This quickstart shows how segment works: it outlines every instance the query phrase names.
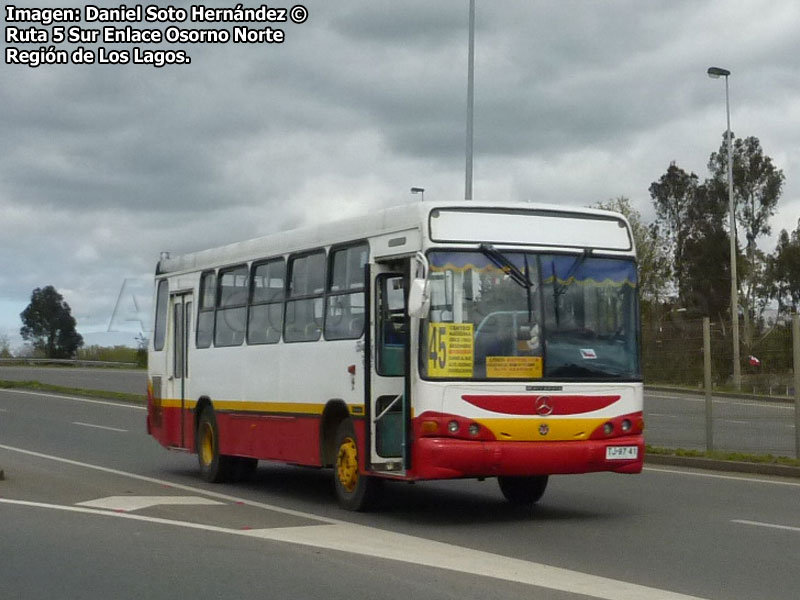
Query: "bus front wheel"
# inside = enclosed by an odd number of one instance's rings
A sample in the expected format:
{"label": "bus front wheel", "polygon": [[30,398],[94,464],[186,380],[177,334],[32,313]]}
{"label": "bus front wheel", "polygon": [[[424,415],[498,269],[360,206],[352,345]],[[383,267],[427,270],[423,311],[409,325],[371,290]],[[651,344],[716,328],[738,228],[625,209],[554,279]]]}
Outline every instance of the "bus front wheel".
{"label": "bus front wheel", "polygon": [[523,505],[536,503],[543,495],[547,486],[548,480],[547,474],[540,476],[525,476],[521,477],[499,476],[498,481],[500,489],[503,494],[508,501],[514,504]]}
{"label": "bus front wheel", "polygon": [[359,458],[357,440],[351,419],[345,419],[339,425],[336,432],[335,441],[336,454],[334,464],[334,481],[337,500],[344,509],[355,511],[364,511],[370,509],[378,495],[380,480],[363,474],[359,472]]}

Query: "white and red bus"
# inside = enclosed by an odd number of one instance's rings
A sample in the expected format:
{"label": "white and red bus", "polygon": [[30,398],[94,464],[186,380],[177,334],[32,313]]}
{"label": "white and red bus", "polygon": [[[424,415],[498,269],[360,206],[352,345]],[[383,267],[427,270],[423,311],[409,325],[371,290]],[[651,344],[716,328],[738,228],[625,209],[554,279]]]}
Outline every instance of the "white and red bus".
{"label": "white and red bus", "polygon": [[503,494],[514,503],[533,503],[543,495],[549,475],[595,472],[639,473],[644,453],[636,258],[630,227],[622,215],[606,211],[530,204],[484,204],[477,202],[423,203],[381,210],[359,218],[297,230],[160,260],[155,277],[155,324],[149,351],[147,430],[165,447],[197,452],[202,477],[213,482],[247,477],[261,460],[333,468],[336,494],[343,507],[360,511],[370,505],[383,481],[497,477]]}

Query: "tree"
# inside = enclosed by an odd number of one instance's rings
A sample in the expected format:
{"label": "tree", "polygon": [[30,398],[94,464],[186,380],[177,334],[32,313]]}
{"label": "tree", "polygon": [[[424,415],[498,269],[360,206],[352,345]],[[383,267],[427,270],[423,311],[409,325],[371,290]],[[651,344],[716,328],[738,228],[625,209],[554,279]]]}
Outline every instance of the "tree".
{"label": "tree", "polygon": [[32,292],[30,304],[20,315],[23,325],[20,330],[20,334],[24,340],[31,342],[34,348],[43,352],[47,358],[70,358],[74,356],[78,348],[83,345],[83,337],[75,330],[76,322],[67,303],[52,285],[44,288],[37,288]]}
{"label": "tree", "polygon": [[698,316],[707,316],[714,317],[722,322],[730,307],[730,239],[725,227],[726,205],[713,190],[713,183],[708,181],[694,188],[694,197],[686,212],[687,223],[682,266],[683,279],[680,291],[682,306]]}
{"label": "tree", "polygon": [[720,316],[725,313],[729,302],[729,269],[729,239],[724,226],[727,203],[720,200],[719,194],[715,193],[713,180],[701,184],[696,174],[688,173],[672,162],[664,175],[650,186],[649,190],[656,209],[657,217],[653,227],[662,236],[671,265],[673,283],[679,306],[699,315]]}
{"label": "tree", "polygon": [[12,356],[10,349],[10,339],[8,335],[4,334],[0,334],[0,358],[11,358]]}
{"label": "tree", "polygon": [[[764,287],[764,260],[757,247],[757,238],[771,233],[769,219],[773,216],[785,179],[782,171],[774,166],[771,158],[764,154],[758,138],[751,136],[744,139],[733,139],[733,167],[734,209],[738,226],[744,230],[746,263],[742,279],[742,301],[744,317],[743,342],[747,347],[753,344],[753,325],[762,315],[766,300],[760,292]],[[710,190],[728,200],[728,153],[727,132],[725,132],[719,151],[711,154],[708,165],[711,176]]]}
{"label": "tree", "polygon": [[695,199],[699,182],[696,174],[686,172],[673,161],[658,181],[651,184],[649,191],[657,213],[656,224],[657,230],[662,236],[672,263],[672,276],[678,296],[681,296],[681,291],[685,286],[684,254],[691,224],[687,214]]}
{"label": "tree", "polygon": [[774,254],[767,257],[766,272],[767,292],[770,298],[778,301],[778,314],[786,314],[797,311],[800,306],[800,221],[799,219],[797,229],[790,235],[785,229],[781,231]]}

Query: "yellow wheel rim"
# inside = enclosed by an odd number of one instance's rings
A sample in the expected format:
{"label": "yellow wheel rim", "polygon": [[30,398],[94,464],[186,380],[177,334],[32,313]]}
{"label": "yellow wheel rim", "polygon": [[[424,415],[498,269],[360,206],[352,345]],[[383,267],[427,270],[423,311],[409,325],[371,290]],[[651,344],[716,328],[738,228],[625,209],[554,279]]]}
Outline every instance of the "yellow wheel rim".
{"label": "yellow wheel rim", "polygon": [[355,442],[351,437],[346,437],[339,447],[337,459],[337,476],[340,483],[347,492],[352,492],[355,488],[358,481],[358,461],[357,448]]}
{"label": "yellow wheel rim", "polygon": [[214,433],[212,428],[209,424],[205,423],[202,429],[201,434],[200,445],[201,459],[204,465],[208,466],[213,462],[214,454]]}

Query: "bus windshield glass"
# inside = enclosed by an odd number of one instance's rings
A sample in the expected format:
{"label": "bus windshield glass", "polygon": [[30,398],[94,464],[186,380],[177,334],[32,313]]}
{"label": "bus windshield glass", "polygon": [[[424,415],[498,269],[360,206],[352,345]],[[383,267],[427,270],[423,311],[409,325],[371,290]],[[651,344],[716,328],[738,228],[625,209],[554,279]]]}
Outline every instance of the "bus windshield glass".
{"label": "bus windshield glass", "polygon": [[423,322],[420,364],[423,377],[474,380],[521,379],[598,380],[637,380],[641,378],[638,345],[637,280],[635,262],[628,258],[593,257],[587,250],[581,254],[544,254],[497,250],[483,245],[480,251],[433,251],[429,253],[431,301],[430,314]]}

